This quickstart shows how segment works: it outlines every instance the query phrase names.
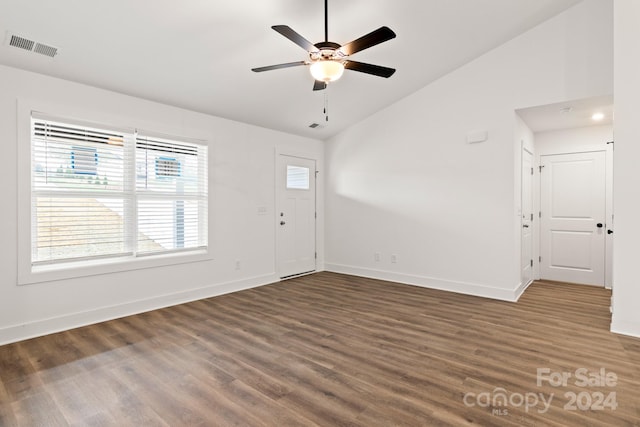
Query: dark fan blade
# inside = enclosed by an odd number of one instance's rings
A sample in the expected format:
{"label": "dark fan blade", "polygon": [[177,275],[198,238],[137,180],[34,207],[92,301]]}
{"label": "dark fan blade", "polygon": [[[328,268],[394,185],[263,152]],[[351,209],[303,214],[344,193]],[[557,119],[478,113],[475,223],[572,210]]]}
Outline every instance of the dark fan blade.
{"label": "dark fan blade", "polygon": [[340,47],[339,51],[348,56],[381,43],[387,41],[396,37],[396,34],[389,28],[384,26],[374,31]]}
{"label": "dark fan blade", "polygon": [[309,52],[317,52],[319,51],[317,47],[295,31],[289,27],[285,25],[276,25],[271,28],[279,33],[304,49]]}
{"label": "dark fan blade", "polygon": [[351,70],[374,75],[376,76],[388,78],[392,76],[396,70],[391,68],[375,65],[359,62],[349,60],[345,64],[345,68]]}
{"label": "dark fan blade", "polygon": [[293,67],[297,66],[306,65],[306,61],[300,61],[296,62],[286,63],[274,65],[262,67],[254,68],[251,70],[255,72],[260,72],[278,69]]}
{"label": "dark fan blade", "polygon": [[317,81],[317,80],[314,82],[313,91],[323,90],[326,89],[327,85],[327,83],[322,81]]}

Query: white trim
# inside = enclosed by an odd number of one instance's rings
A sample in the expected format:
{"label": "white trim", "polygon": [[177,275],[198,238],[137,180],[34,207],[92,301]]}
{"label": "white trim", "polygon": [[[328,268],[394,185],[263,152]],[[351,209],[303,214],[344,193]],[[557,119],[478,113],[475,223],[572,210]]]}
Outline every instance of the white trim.
{"label": "white trim", "polygon": [[273,273],[229,282],[214,284],[203,287],[149,298],[96,309],[59,316],[6,327],[0,329],[0,345],[6,344],[58,332],[128,316],[203,299],[257,287],[278,282],[279,278]]}
{"label": "white trim", "polygon": [[325,263],[325,271],[346,274],[363,277],[396,282],[398,283],[423,287],[493,299],[511,302],[517,302],[518,299],[530,284],[520,284],[513,289],[509,289],[497,288],[479,284],[466,283],[415,275],[372,269],[329,263]]}
{"label": "white trim", "polygon": [[517,302],[524,293],[529,286],[534,282],[534,278],[527,283],[520,283],[520,285],[516,287],[514,291],[515,301]]}
{"label": "white trim", "polygon": [[535,196],[534,192],[535,182],[535,174],[534,174],[536,158],[534,153],[525,146],[525,140],[521,138],[520,163],[520,207],[519,224],[520,234],[519,238],[520,246],[520,276],[522,281],[522,275],[525,265],[523,262],[523,254],[524,214],[523,210],[524,206],[524,173],[524,162],[525,152],[531,156],[531,165],[530,196],[531,210],[530,214],[534,215],[529,222],[531,240],[530,244],[531,248],[531,261],[533,261],[530,266],[531,272],[531,281],[525,285],[525,290],[536,276],[536,272],[535,267],[540,263],[533,260],[536,258],[535,241],[538,221],[534,221],[535,213]]}
{"label": "white trim", "polygon": [[640,323],[636,322],[622,321],[618,320],[614,313],[612,316],[612,320],[610,330],[614,333],[633,337],[640,338]]}
{"label": "white trim", "polygon": [[[313,160],[319,162],[318,155],[310,151],[301,151],[291,150],[287,148],[275,147],[275,160],[281,155],[285,155],[291,157],[295,157],[308,160]],[[316,166],[317,168],[317,163]]]}
{"label": "white trim", "polygon": [[94,259],[82,261],[60,263],[30,267],[28,271],[18,271],[18,285],[26,285],[74,278],[100,275],[142,269],[214,260],[212,255],[207,249],[189,251],[135,256]]}
{"label": "white trim", "polygon": [[608,234],[608,230],[615,230],[613,207],[613,170],[614,168],[613,143],[606,143],[605,165],[606,173],[605,180],[605,231],[605,288],[609,289],[613,289],[613,253],[614,239],[612,234]]}

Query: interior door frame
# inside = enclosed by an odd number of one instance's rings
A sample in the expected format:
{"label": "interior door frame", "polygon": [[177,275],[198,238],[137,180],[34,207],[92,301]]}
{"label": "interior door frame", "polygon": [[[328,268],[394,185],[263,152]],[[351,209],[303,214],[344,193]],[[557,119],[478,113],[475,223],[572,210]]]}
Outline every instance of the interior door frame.
{"label": "interior door frame", "polygon": [[613,289],[613,247],[614,241],[613,232],[614,228],[613,199],[613,189],[614,149],[614,141],[610,141],[606,143],[605,162],[606,173],[605,191],[606,195],[605,208],[606,221],[605,250],[605,288],[609,289]]}
{"label": "interior door frame", "polygon": [[281,277],[281,273],[279,270],[279,254],[280,252],[278,234],[278,219],[277,212],[281,211],[281,201],[278,184],[278,172],[279,160],[281,156],[288,156],[307,160],[314,161],[315,165],[315,169],[313,179],[315,180],[314,203],[314,209],[316,213],[316,217],[314,223],[314,250],[316,254],[315,265],[315,271],[306,274],[310,274],[319,271],[318,242],[318,185],[319,181],[318,179],[320,159],[318,155],[310,152],[292,150],[285,148],[276,147],[274,153],[274,173],[273,177],[274,187],[274,210],[273,214],[274,246],[274,271],[278,277]]}
{"label": "interior door frame", "polygon": [[[523,219],[524,195],[524,174],[526,173],[524,169],[524,155],[526,151],[531,157],[531,168],[532,168],[530,184],[531,212],[533,216],[529,222],[531,238],[530,247],[531,257],[531,280],[522,286],[527,286],[538,277],[539,270],[538,263],[534,261],[537,255],[536,249],[536,239],[539,239],[539,229],[536,225],[539,221],[535,221],[536,211],[535,178],[536,158],[535,153],[526,147],[524,140],[521,140],[521,154],[520,158],[521,168],[521,190],[520,194],[521,200],[520,224],[521,228],[520,232],[521,246],[521,251],[523,251],[523,233],[524,223]],[[524,266],[521,252],[521,260],[520,271],[522,273]]]}

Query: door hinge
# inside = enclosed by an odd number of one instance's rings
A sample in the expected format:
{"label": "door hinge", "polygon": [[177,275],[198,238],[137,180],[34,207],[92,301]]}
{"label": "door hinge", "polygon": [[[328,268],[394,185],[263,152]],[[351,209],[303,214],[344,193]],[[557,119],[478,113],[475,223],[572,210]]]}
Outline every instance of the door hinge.
{"label": "door hinge", "polygon": [[532,166],[531,171],[531,175],[534,175],[534,169]]}
{"label": "door hinge", "polygon": [[530,262],[530,266],[533,267],[533,261],[531,258]]}
{"label": "door hinge", "polygon": [[529,214],[531,215],[531,221],[533,221],[534,217],[533,213]]}
{"label": "door hinge", "polygon": [[540,165],[539,168],[539,172],[541,172],[544,167],[544,165]]}
{"label": "door hinge", "polygon": [[318,219],[317,218],[317,212],[314,212],[314,218]]}
{"label": "door hinge", "polygon": [[315,259],[317,259],[317,252],[315,252],[314,255]]}
{"label": "door hinge", "polygon": [[542,260],[541,256],[539,256],[539,262],[543,261]]}
{"label": "door hinge", "polygon": [[539,218],[541,218],[541,211],[539,211]]}

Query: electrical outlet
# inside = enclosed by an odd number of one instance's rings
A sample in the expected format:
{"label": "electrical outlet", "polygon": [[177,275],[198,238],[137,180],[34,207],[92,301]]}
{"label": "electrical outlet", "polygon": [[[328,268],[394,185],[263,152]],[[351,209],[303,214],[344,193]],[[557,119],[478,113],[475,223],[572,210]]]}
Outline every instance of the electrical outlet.
{"label": "electrical outlet", "polygon": [[397,263],[397,256],[396,254],[392,254],[391,257],[391,263]]}
{"label": "electrical outlet", "polygon": [[235,270],[239,270],[241,269],[240,260],[236,260],[235,263]]}
{"label": "electrical outlet", "polygon": [[374,254],[374,261],[376,262],[380,262],[381,256],[379,255],[381,254],[377,252],[375,253]]}

